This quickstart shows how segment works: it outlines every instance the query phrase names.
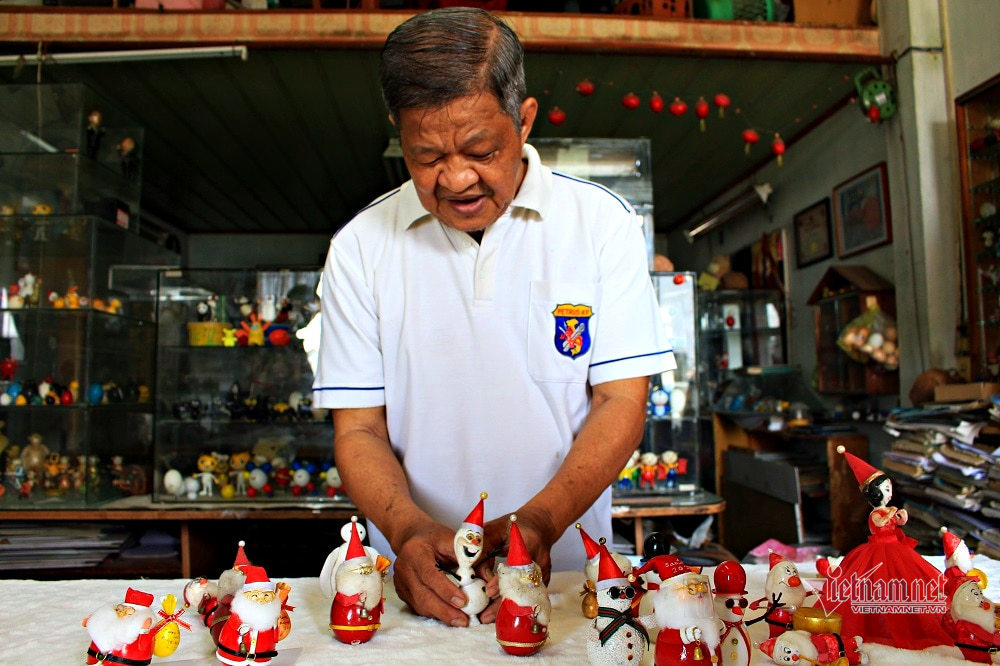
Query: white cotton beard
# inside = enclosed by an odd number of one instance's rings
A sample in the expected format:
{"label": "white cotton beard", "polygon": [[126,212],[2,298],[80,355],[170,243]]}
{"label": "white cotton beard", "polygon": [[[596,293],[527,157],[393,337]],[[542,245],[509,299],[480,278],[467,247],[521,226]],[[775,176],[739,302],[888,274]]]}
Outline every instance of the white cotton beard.
{"label": "white cotton beard", "polygon": [[981,608],[978,604],[963,601],[957,604],[953,602],[952,611],[952,616],[957,620],[965,620],[973,623],[979,626],[984,630],[992,634],[996,631],[995,624],[996,621],[993,607],[986,609]]}
{"label": "white cotton beard", "polygon": [[[682,629],[694,626],[701,630],[701,641],[712,650],[719,644],[721,623],[715,615],[713,600],[710,594],[704,593],[701,597],[689,595],[685,586],[675,590],[675,578],[662,584],[654,599],[654,608],[657,624],[660,628]],[[677,584],[684,586],[683,582]]]}
{"label": "white cotton beard", "polygon": [[153,614],[149,609],[136,609],[135,613],[122,618],[117,615],[113,606],[105,606],[93,612],[87,622],[87,631],[99,651],[108,652],[121,648],[135,641],[143,630],[143,624],[148,619],[152,622]]}
{"label": "white cotton beard", "polygon": [[784,656],[780,651],[782,644],[787,644],[793,651],[791,661],[786,660],[786,663],[797,663],[801,659],[794,659],[795,656],[807,658],[813,660],[817,659],[818,655],[818,651],[816,647],[810,639],[809,635],[799,631],[789,631],[780,635],[776,640],[773,652],[775,656],[775,660]]}
{"label": "white cotton beard", "polygon": [[362,574],[354,570],[359,566],[372,566],[369,558],[357,558],[339,566],[335,575],[336,593],[350,596],[360,593],[363,606],[368,610],[375,608],[381,600],[382,590],[381,574],[374,570],[369,574]]}
{"label": "white cotton beard", "polygon": [[245,581],[245,575],[242,571],[232,568],[224,571],[220,576],[217,588],[220,600],[229,595],[236,596],[238,595]]}
{"label": "white cotton beard", "polygon": [[533,563],[530,569],[525,570],[501,564],[497,565],[497,572],[499,579],[499,593],[505,599],[509,599],[519,606],[525,606],[535,609],[537,621],[544,626],[549,624],[551,613],[551,604],[545,584],[535,586],[529,582],[522,581],[521,576],[525,573],[536,573],[540,575],[540,570],[537,565]]}
{"label": "white cotton beard", "polygon": [[238,616],[242,622],[257,631],[265,631],[276,626],[281,609],[281,599],[276,596],[272,602],[261,604],[248,598],[240,592],[233,597],[231,608],[232,613]]}

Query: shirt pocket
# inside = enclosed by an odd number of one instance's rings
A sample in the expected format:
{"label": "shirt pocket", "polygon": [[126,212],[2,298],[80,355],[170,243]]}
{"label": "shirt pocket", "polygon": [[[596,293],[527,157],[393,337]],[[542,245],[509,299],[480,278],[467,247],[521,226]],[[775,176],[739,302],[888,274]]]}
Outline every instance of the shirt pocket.
{"label": "shirt pocket", "polygon": [[597,283],[575,282],[534,281],[531,283],[527,340],[527,351],[528,370],[534,380],[544,382],[586,383],[588,372],[593,346],[596,339],[599,307],[600,287]]}

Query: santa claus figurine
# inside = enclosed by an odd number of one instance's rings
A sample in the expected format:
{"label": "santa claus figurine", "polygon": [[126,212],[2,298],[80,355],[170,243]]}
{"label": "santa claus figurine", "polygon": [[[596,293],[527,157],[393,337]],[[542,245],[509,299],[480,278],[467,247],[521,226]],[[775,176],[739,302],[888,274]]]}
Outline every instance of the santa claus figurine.
{"label": "santa claus figurine", "polygon": [[595,585],[598,608],[586,646],[590,663],[594,665],[617,665],[640,664],[649,643],[649,635],[646,627],[655,623],[655,618],[652,614],[646,617],[637,617],[638,606],[635,602],[637,592],[606,547],[602,544],[598,548],[599,566]]}
{"label": "santa claus figurine", "polygon": [[769,625],[769,637],[773,638],[792,628],[792,617],[795,610],[803,606],[807,597],[815,595],[817,591],[805,588],[796,564],[772,551],[769,555],[769,571],[765,580],[765,597],[756,600],[749,605],[750,609],[766,608],[765,614],[746,623],[753,624],[762,619]]}
{"label": "santa claus figurine", "polygon": [[737,561],[725,561],[717,567],[714,573],[714,603],[716,614],[724,626],[720,638],[720,660],[723,666],[749,666],[751,659],[751,643],[744,620],[744,614],[748,605],[746,585],[746,572]]}
{"label": "santa claus figurine", "polygon": [[[335,574],[340,564],[344,562],[348,548],[352,538],[352,534],[356,529],[360,542],[364,541],[366,537],[366,528],[364,522],[359,522],[357,516],[351,516],[351,523],[347,523],[339,530],[343,543],[328,554],[319,577],[320,588],[327,597],[334,598],[336,591]],[[376,569],[384,578],[386,570],[392,565],[389,559],[379,554],[377,550],[370,546],[363,546],[364,550],[375,563]]]}
{"label": "santa claus figurine", "polygon": [[940,529],[942,536],[942,544],[945,557],[945,569],[944,573],[946,577],[961,576],[969,576],[977,579],[981,589],[985,589],[989,583],[985,573],[972,567],[972,555],[965,541],[950,531],[943,525]]}
{"label": "santa claus figurine", "polygon": [[362,545],[356,521],[351,522],[351,536],[344,554],[344,560],[337,566],[333,581],[334,596],[330,609],[330,627],[336,639],[347,644],[358,644],[368,642],[380,627],[380,618],[384,609],[382,573],[376,568],[376,563]]}
{"label": "santa claus figurine", "polygon": [[[579,522],[576,526],[580,533],[585,550],[587,559],[585,563],[583,572],[585,577],[584,587],[581,593],[582,598],[581,607],[584,616],[588,619],[594,619],[597,615],[598,604],[595,585],[597,580],[600,559],[601,547],[605,542],[603,536],[599,542],[590,537]],[[619,553],[609,551],[610,555],[625,576],[631,572],[632,566],[628,558]],[[636,603],[641,595],[636,595]]]}
{"label": "santa claus figurine", "polygon": [[483,523],[484,517],[484,501],[489,495],[484,491],[480,493],[480,500],[456,531],[453,544],[456,560],[458,566],[452,575],[465,596],[467,601],[461,610],[469,616],[469,626],[479,625],[478,615],[489,605],[490,598],[486,591],[486,582],[477,576],[473,567],[482,555],[484,531]]}
{"label": "santa claus figurine", "polygon": [[516,515],[511,514],[509,544],[506,564],[498,561],[496,565],[500,595],[502,599],[495,622],[496,639],[506,653],[519,656],[531,655],[539,651],[548,638],[548,626],[551,614],[551,605],[540,567],[532,559],[525,545],[518,526]]}
{"label": "santa claus figurine", "polygon": [[[216,617],[225,618],[229,613],[229,606],[234,596],[243,586],[245,579],[244,569],[251,564],[245,553],[245,541],[240,540],[233,566],[223,571],[219,578],[218,584],[214,586],[215,595],[211,595],[211,587],[205,585],[205,591],[196,607],[199,615],[206,626],[211,627]],[[189,595],[196,596],[199,585],[192,585],[193,581],[185,587],[185,600]],[[188,586],[195,588],[189,591]]]}
{"label": "santa claus figurine", "polygon": [[830,633],[814,634],[800,630],[789,630],[777,637],[767,639],[760,644],[760,649],[777,664],[798,664],[802,662],[816,666],[836,666],[868,664],[868,656],[859,651],[862,641],[861,637],[846,638],[839,635]]}
{"label": "santa claus figurine", "polygon": [[268,577],[263,567],[248,565],[243,568],[245,581],[240,591],[233,596],[228,617],[224,618],[217,616],[210,630],[217,646],[216,657],[220,663],[235,666],[267,663],[277,655],[276,646],[279,636],[278,624],[283,604],[275,585]]}
{"label": "santa claus figurine", "polygon": [[103,606],[96,610],[83,620],[83,625],[87,630],[92,642],[87,651],[86,664],[108,663],[129,664],[140,666],[150,663],[152,659],[154,634],[151,630],[154,623],[154,614],[150,607],[155,597],[151,594],[128,588],[123,602],[110,606]]}
{"label": "santa claus figurine", "polygon": [[1000,631],[998,631],[995,605],[983,596],[977,577],[958,575],[948,575],[944,588],[949,610],[942,618],[942,626],[947,634],[951,636],[964,657],[968,661],[978,663],[1000,663]]}
{"label": "santa claus figurine", "polygon": [[672,666],[678,664],[706,664],[717,663],[719,642],[722,626],[715,614],[710,582],[706,576],[694,572],[675,555],[659,555],[633,570],[630,579],[655,567],[660,580],[659,587],[653,595],[653,606],[659,631],[656,641],[655,666]]}

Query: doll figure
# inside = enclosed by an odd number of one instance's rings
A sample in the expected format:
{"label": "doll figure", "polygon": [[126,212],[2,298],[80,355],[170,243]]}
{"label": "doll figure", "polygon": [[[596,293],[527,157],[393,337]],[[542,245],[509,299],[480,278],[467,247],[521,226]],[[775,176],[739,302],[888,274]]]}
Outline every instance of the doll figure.
{"label": "doll figure", "polygon": [[680,459],[676,451],[670,450],[666,450],[661,454],[657,472],[657,482],[664,490],[676,490],[678,484],[677,475],[687,473],[687,459]]}
{"label": "doll figure", "polygon": [[246,575],[245,581],[241,588],[233,597],[228,616],[215,621],[210,630],[217,646],[216,657],[219,663],[234,666],[269,663],[277,654],[276,646],[280,639],[279,620],[284,603],[274,582],[270,580],[263,567],[249,565],[243,568]]}
{"label": "doll figure", "polygon": [[595,584],[597,609],[586,646],[589,662],[594,665],[615,665],[640,664],[649,644],[648,626],[654,624],[655,616],[637,617],[639,592],[629,581],[608,549],[603,544],[598,547],[598,569]]}
{"label": "doll figure", "polygon": [[344,495],[343,483],[338,470],[335,466],[330,466],[323,472],[323,479],[326,487],[325,491],[326,497],[336,497]]}
{"label": "doll figure", "polygon": [[49,453],[48,447],[44,444],[42,435],[38,433],[33,433],[28,436],[28,443],[21,451],[20,458],[25,469],[28,474],[34,474],[39,480],[44,472],[45,461]]}
{"label": "doll figure", "polygon": [[1000,651],[1000,631],[997,626],[997,610],[995,605],[984,596],[977,578],[956,573],[948,575],[944,587],[949,611],[942,617],[942,627],[951,638],[955,646],[959,648],[965,660],[976,663],[995,663],[993,655]]}
{"label": "doll figure", "polygon": [[95,109],[89,112],[87,117],[86,138],[86,156],[91,159],[96,159],[105,131],[103,127],[103,116],[101,111]]}
{"label": "doll figure", "polygon": [[510,530],[508,551],[506,563],[497,561],[496,568],[500,595],[502,599],[495,621],[496,640],[506,653],[518,656],[527,656],[539,651],[548,638],[548,626],[551,615],[551,605],[546,587],[543,581],[541,568],[531,558],[518,528],[516,514],[510,516]]}
{"label": "doll figure", "polygon": [[795,665],[800,664],[857,666],[869,663],[868,656],[860,651],[863,640],[860,636],[849,637],[826,633],[814,634],[801,630],[789,630],[777,637],[770,638],[762,642],[759,647],[766,654],[777,664]]}
{"label": "doll figure", "polygon": [[321,576],[321,584],[325,592],[332,592],[333,598],[330,609],[330,627],[336,639],[347,644],[357,644],[369,641],[381,626],[380,619],[384,611],[383,586],[383,570],[378,569],[378,554],[374,560],[368,549],[362,546],[356,517],[352,517],[349,540],[334,559],[337,563],[332,578]]}
{"label": "doll figure", "polygon": [[618,489],[624,491],[633,490],[636,486],[635,480],[639,467],[640,452],[637,448],[632,454],[629,460],[618,475],[617,484]]}
{"label": "doll figure", "polygon": [[746,623],[749,625],[764,620],[769,628],[769,637],[775,637],[792,628],[793,612],[803,606],[806,598],[816,594],[814,590],[806,588],[795,564],[772,551],[769,555],[769,569],[764,585],[765,596],[751,603],[748,608],[755,610],[762,607],[766,608],[765,613]]}
{"label": "doll figure", "polygon": [[746,572],[737,561],[725,561],[718,566],[714,573],[714,603],[716,614],[724,627],[720,636],[720,663],[724,666],[750,666],[752,652],[752,643],[749,637],[744,619],[745,611],[748,605],[746,585]]}
{"label": "doll figure", "polygon": [[951,638],[941,628],[942,613],[932,608],[917,609],[929,612],[893,612],[890,621],[881,613],[854,612],[858,605],[865,611],[880,604],[904,605],[939,601],[935,599],[886,597],[886,590],[904,589],[907,596],[919,590],[941,590],[942,574],[914,551],[915,540],[905,535],[900,528],[907,520],[907,512],[888,505],[892,495],[892,483],[886,475],[863,460],[847,452],[842,445],[838,450],[845,458],[857,480],[862,494],[872,507],[868,520],[870,535],[867,542],[851,550],[836,569],[830,570],[818,606],[841,615],[843,633],[850,636],[860,635],[868,642],[885,644],[906,649],[918,650],[935,645],[952,644]]}
{"label": "doll figure", "polygon": [[478,616],[491,600],[486,592],[486,582],[477,576],[473,567],[482,554],[484,531],[483,523],[484,515],[484,501],[489,495],[484,491],[480,495],[480,500],[456,531],[453,544],[457,565],[456,570],[451,574],[466,597],[466,604],[460,609],[469,616],[469,626],[479,625]]}
{"label": "doll figure", "polygon": [[[587,559],[584,565],[583,573],[585,578],[581,604],[582,614],[588,619],[594,619],[597,615],[598,610],[596,585],[599,572],[601,546],[605,544],[605,540],[602,536],[598,542],[590,537],[579,522],[576,526],[580,533],[585,550]],[[632,566],[627,557],[619,553],[608,551],[611,557],[625,576],[632,571]],[[641,595],[635,595],[635,605],[637,606]]]}
{"label": "doll figure", "polygon": [[[349,544],[352,538],[353,531],[358,531],[359,541],[363,542],[367,535],[365,523],[359,522],[356,515],[351,517],[351,521],[342,526],[340,533],[343,543],[329,553],[322,568],[319,579],[321,589],[326,596],[333,597],[336,592],[335,573],[340,564],[344,562]],[[387,558],[379,554],[377,550],[370,546],[362,546],[373,562],[378,572],[384,575],[391,563]]]}
{"label": "doll figure", "polygon": [[201,481],[201,489],[198,494],[200,496],[211,496],[214,494],[215,472],[219,462],[217,457],[212,453],[200,455],[197,461],[197,466],[198,472],[195,476]]}
{"label": "doll figure", "polygon": [[85,664],[112,663],[135,664],[149,664],[153,656],[154,614],[151,607],[155,595],[128,588],[123,602],[112,605],[105,605],[97,609],[82,621],[91,639]]}
{"label": "doll figure", "polygon": [[229,463],[229,474],[233,482],[236,495],[242,496],[246,495],[247,485],[247,465],[250,460],[250,455],[249,451],[243,450],[235,453],[231,455]]}
{"label": "doll figure", "polygon": [[657,454],[650,452],[645,452],[640,457],[639,489],[654,489],[655,485],[657,466],[659,460]]}

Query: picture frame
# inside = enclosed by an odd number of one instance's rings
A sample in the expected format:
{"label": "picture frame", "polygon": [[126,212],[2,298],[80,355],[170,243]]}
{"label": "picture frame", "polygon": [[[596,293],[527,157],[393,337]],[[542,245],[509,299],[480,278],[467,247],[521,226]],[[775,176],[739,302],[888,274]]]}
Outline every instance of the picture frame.
{"label": "picture frame", "polygon": [[886,162],[881,162],[834,187],[833,192],[837,250],[838,257],[843,258],[861,253],[892,242],[891,216],[888,195],[887,170]]}
{"label": "picture frame", "polygon": [[831,197],[826,197],[798,212],[793,217],[794,236],[796,259],[796,267],[801,268],[831,258],[833,254],[833,241],[831,231]]}

